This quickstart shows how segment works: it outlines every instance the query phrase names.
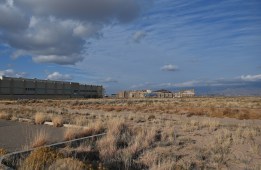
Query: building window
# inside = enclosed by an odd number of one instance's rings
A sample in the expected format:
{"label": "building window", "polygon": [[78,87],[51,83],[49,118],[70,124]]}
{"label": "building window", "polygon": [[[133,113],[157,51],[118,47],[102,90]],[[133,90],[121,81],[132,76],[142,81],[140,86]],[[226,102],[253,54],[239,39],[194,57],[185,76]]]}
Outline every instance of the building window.
{"label": "building window", "polygon": [[33,88],[25,88],[26,91],[35,91],[37,89]]}
{"label": "building window", "polygon": [[91,92],[97,92],[97,90],[80,90],[80,92],[86,92],[84,93]]}

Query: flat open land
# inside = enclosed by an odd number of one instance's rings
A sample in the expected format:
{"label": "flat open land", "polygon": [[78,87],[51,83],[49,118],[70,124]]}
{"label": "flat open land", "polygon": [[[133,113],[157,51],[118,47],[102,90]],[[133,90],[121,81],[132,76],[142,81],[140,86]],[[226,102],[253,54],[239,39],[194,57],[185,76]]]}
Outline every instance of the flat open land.
{"label": "flat open land", "polygon": [[[86,143],[76,147],[70,146],[54,152],[64,155],[58,160],[54,159],[47,164],[42,165],[46,168],[55,167],[59,165],[68,163],[68,157],[83,169],[91,166],[102,169],[236,169],[261,169],[261,97],[196,97],[192,98],[158,99],[154,98],[150,99],[84,99],[62,100],[24,100],[0,101],[0,118],[6,119],[10,122],[16,122],[21,118],[31,119],[34,123],[40,117],[45,121],[60,122],[54,126],[60,126],[64,123],[76,125],[79,128],[69,128],[63,132],[56,132],[63,135],[59,140],[66,140],[103,132],[107,132],[107,135],[98,140],[93,143]],[[22,135],[12,131],[6,131],[6,136],[17,136]],[[24,169],[30,169],[27,158],[20,167],[27,167]],[[55,137],[55,133],[47,135]],[[52,141],[48,139],[45,144]],[[29,125],[37,127],[41,125]],[[37,167],[30,167],[34,169]],[[2,144],[1,147],[5,148]]]}

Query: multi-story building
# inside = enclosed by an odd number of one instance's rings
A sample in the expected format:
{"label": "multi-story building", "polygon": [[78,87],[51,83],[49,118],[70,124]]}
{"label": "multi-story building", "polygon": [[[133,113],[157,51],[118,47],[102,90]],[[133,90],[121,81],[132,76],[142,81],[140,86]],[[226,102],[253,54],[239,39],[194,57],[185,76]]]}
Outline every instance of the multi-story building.
{"label": "multi-story building", "polygon": [[180,91],[178,92],[173,92],[166,90],[162,89],[162,90],[153,91],[149,90],[145,90],[127,91],[122,91],[117,94],[117,97],[120,98],[168,98],[185,97],[191,97],[195,96],[195,92],[194,89]]}
{"label": "multi-story building", "polygon": [[175,93],[175,97],[191,97],[195,96],[195,90],[193,89],[189,89],[191,90],[185,90]]}
{"label": "multi-story building", "polygon": [[31,79],[19,78],[7,77],[4,76],[0,77],[0,98],[75,98],[73,97],[78,98],[76,97],[83,98],[102,98],[103,96],[103,91],[104,91],[102,86],[92,85],[81,84],[74,82],[55,81],[47,80]]}

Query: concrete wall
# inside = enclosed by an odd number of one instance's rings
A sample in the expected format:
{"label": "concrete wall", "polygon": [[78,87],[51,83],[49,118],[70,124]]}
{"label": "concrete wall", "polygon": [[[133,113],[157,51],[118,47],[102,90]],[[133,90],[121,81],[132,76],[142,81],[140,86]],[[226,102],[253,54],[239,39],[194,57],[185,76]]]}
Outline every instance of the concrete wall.
{"label": "concrete wall", "polygon": [[1,90],[0,88],[1,93],[0,94],[10,94],[11,93],[10,88],[11,90],[10,86],[11,88],[11,81],[7,80],[2,80],[1,83]]}
{"label": "concrete wall", "polygon": [[32,96],[37,96],[33,98],[53,98],[56,96],[59,98],[82,97],[91,98],[89,97],[95,98],[99,98],[103,97],[103,87],[101,86],[87,85],[82,85],[78,83],[73,82],[51,81],[47,80],[29,79],[18,78],[4,77],[0,77],[0,98],[26,98],[25,96],[32,98]]}

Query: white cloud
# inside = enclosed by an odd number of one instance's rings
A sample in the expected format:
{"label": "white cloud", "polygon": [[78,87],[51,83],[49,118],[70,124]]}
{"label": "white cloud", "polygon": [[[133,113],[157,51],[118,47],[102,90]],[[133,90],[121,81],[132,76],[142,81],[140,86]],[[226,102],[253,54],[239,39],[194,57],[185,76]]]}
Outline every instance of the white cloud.
{"label": "white cloud", "polygon": [[243,75],[241,76],[241,80],[246,81],[254,81],[252,82],[256,81],[260,81],[261,79],[261,74],[257,74],[259,75]]}
{"label": "white cloud", "polygon": [[67,56],[51,55],[44,55],[46,56],[41,55],[39,56],[35,56],[33,57],[33,61],[37,63],[54,63],[62,65],[72,64],[77,62],[83,60],[83,57],[78,55],[74,56]]}
{"label": "white cloud", "polygon": [[[5,35],[8,36],[8,43],[10,46],[20,50],[15,51],[12,56],[16,58],[20,56],[27,55],[32,55],[33,61],[37,62],[63,64],[74,64],[77,62],[82,61],[83,57],[81,54],[85,40],[81,37],[73,35],[73,30],[77,23],[78,22],[66,20],[68,21],[59,20],[51,18],[46,19],[33,17],[35,19],[31,19],[31,23],[29,28],[21,34],[16,32],[9,32]],[[88,34],[91,35],[92,33]]]}
{"label": "white cloud", "polygon": [[4,70],[0,71],[0,76],[15,77],[26,77],[27,75],[27,73],[25,72],[17,72],[12,69],[6,69],[8,70]]}
{"label": "white cloud", "polygon": [[68,74],[62,74],[58,72],[54,72],[50,74],[47,76],[47,79],[52,80],[59,80],[63,81],[68,80],[72,80],[72,76]]}
{"label": "white cloud", "polygon": [[0,36],[1,44],[8,44],[11,48],[16,50],[13,55],[15,59],[20,56],[28,55],[32,56],[33,61],[37,62],[63,64],[74,64],[83,60],[86,46],[86,40],[94,37],[99,39],[103,27],[112,23],[123,23],[131,21],[138,16],[140,9],[140,2],[137,0],[85,0],[33,0],[5,0],[4,2],[0,2],[0,15],[5,17],[0,17]]}
{"label": "white cloud", "polygon": [[82,37],[90,37],[94,35],[99,36],[99,35],[97,31],[97,30],[101,30],[102,26],[98,24],[94,24],[88,23],[90,24],[79,24],[73,29],[73,33],[75,36]]}
{"label": "white cloud", "polygon": [[146,37],[147,33],[144,31],[139,31],[135,32],[132,36],[133,41],[137,43],[139,43],[142,39]]}
{"label": "white cloud", "polygon": [[169,65],[165,65],[162,67],[161,68],[162,71],[174,71],[178,70],[178,67],[176,65],[168,64]]}

